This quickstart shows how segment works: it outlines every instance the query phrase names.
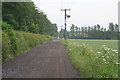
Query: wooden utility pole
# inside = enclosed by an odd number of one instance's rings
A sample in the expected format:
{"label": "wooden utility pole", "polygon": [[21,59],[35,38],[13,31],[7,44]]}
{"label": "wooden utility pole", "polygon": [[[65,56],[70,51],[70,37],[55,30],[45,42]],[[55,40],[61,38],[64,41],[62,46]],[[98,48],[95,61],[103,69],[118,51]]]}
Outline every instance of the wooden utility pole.
{"label": "wooden utility pole", "polygon": [[59,26],[61,27],[61,31],[63,26]]}
{"label": "wooden utility pole", "polygon": [[61,27],[60,34],[60,38],[64,37],[63,38],[65,37],[63,36],[62,35],[62,27],[65,27],[63,26],[59,26]]}
{"label": "wooden utility pole", "polygon": [[66,23],[66,18],[70,18],[70,15],[68,15],[67,16],[66,11],[70,11],[70,9],[61,9],[61,11],[65,11],[65,41],[67,37]]}

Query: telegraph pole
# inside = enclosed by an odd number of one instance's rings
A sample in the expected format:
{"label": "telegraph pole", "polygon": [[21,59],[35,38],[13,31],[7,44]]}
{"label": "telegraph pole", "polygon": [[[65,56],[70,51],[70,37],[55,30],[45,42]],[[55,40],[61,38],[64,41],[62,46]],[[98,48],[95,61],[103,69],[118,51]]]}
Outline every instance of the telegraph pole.
{"label": "telegraph pole", "polygon": [[71,10],[69,9],[61,9],[61,11],[65,11],[65,41],[67,36],[66,24],[66,19],[71,17],[69,16],[71,15],[67,15],[66,12]]}
{"label": "telegraph pole", "polygon": [[[63,26],[59,26],[61,27],[60,34],[59,35],[61,39],[63,37],[64,39],[64,35],[62,33],[62,27],[65,27]],[[63,36],[62,37],[62,35],[63,35]]]}
{"label": "telegraph pole", "polygon": [[62,30],[62,28],[64,26],[60,26]]}

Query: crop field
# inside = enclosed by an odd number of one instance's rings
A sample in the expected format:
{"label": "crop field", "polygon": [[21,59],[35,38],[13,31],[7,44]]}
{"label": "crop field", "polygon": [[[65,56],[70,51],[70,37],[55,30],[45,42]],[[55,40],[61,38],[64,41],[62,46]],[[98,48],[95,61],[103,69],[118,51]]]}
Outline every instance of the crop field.
{"label": "crop field", "polygon": [[118,76],[118,64],[120,64],[118,61],[118,40],[83,40],[77,39],[79,40],[72,39],[74,40],[70,39],[72,40],[66,40],[68,41],[62,40],[62,42],[67,48],[68,55],[70,60],[72,64],[76,69],[82,78],[117,78]]}

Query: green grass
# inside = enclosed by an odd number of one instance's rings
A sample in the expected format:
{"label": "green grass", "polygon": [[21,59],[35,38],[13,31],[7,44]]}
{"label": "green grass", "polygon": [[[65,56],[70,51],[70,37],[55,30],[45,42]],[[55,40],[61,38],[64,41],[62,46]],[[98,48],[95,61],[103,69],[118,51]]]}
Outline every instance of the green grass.
{"label": "green grass", "polygon": [[102,49],[102,45],[106,45],[106,46],[111,48],[114,49],[118,49],[118,40],[70,40],[71,42],[75,42],[77,44],[85,44],[89,46],[90,46],[90,49],[91,47],[94,51],[98,51]]}
{"label": "green grass", "polygon": [[117,78],[118,76],[118,55],[116,50],[118,49],[118,41],[116,40],[78,40],[72,39],[74,40],[68,40],[66,41],[62,40],[62,43],[67,47],[68,55],[72,64],[78,71],[82,78]]}

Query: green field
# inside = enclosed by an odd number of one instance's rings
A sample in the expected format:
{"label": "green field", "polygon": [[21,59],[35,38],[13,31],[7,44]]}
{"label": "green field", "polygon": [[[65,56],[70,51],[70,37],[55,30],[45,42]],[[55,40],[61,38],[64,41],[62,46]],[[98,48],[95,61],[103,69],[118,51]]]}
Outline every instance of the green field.
{"label": "green field", "polygon": [[85,44],[95,51],[97,51],[101,50],[103,45],[107,45],[105,46],[109,47],[113,49],[117,49],[118,51],[118,40],[76,40],[72,39],[74,40],[69,40],[71,44],[73,42],[77,44]]}
{"label": "green field", "polygon": [[66,40],[68,41],[62,40],[62,42],[67,48],[69,58],[72,64],[76,69],[79,73],[81,77],[86,78],[117,78],[118,76],[118,63],[119,65],[118,60],[118,40],[79,40],[81,39],[77,40],[73,39],[74,40],[70,39],[72,40]]}

